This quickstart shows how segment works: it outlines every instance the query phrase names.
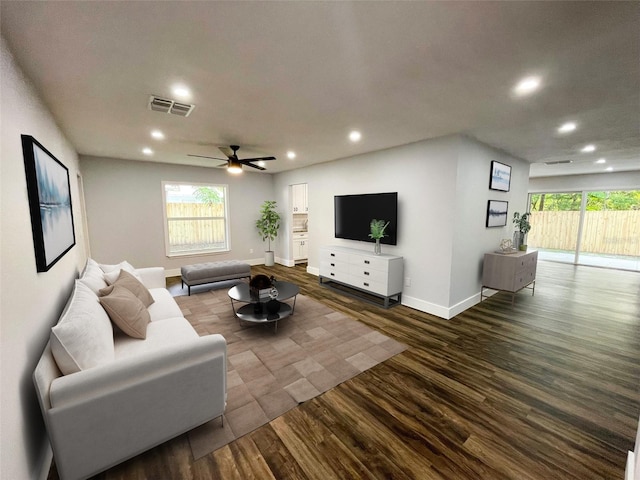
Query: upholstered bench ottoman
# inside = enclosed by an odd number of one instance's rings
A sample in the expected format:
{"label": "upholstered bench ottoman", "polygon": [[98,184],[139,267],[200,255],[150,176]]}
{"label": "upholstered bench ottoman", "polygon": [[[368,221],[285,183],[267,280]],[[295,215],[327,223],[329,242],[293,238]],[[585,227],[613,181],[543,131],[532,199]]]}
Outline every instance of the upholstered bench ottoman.
{"label": "upholstered bench ottoman", "polygon": [[232,260],[222,261],[188,265],[181,267],[181,276],[182,286],[187,285],[189,296],[191,286],[193,286],[222,281],[250,277],[250,265],[240,261]]}

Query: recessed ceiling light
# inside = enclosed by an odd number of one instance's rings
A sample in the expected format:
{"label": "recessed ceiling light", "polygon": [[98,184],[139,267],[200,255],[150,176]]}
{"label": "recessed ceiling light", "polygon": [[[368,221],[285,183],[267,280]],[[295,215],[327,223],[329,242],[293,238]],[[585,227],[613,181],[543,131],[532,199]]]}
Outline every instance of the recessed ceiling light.
{"label": "recessed ceiling light", "polygon": [[536,91],[540,86],[541,82],[539,77],[528,77],[523,79],[514,87],[514,91],[517,95],[522,96],[528,95]]}
{"label": "recessed ceiling light", "polygon": [[594,152],[596,149],[595,145],[590,144],[585,146],[581,149],[581,152],[585,153]]}
{"label": "recessed ceiling light", "polygon": [[188,99],[192,96],[190,91],[186,86],[182,85],[175,85],[172,87],[172,91],[174,95],[182,99]]}
{"label": "recessed ceiling light", "polygon": [[611,167],[608,167],[604,170],[608,172],[609,172],[613,171],[613,167],[609,166]]}
{"label": "recessed ceiling light", "polygon": [[155,139],[161,140],[165,138],[165,135],[159,130],[154,130],[151,132],[151,136]]}
{"label": "recessed ceiling light", "polygon": [[292,151],[288,151],[287,153],[287,157],[290,159],[295,159],[296,157],[296,153]]}
{"label": "recessed ceiling light", "polygon": [[606,159],[605,158],[601,158],[599,159],[594,163],[598,164],[602,164],[606,163]]}
{"label": "recessed ceiling light", "polygon": [[560,126],[557,131],[560,133],[568,133],[574,131],[577,127],[576,123],[572,122],[567,122]]}
{"label": "recessed ceiling light", "polygon": [[151,155],[153,154],[153,150],[147,147],[146,147],[142,149],[142,153],[146,155]]}
{"label": "recessed ceiling light", "polygon": [[355,131],[355,130],[351,132],[350,131],[349,138],[353,143],[360,141],[361,137],[361,133],[359,131]]}

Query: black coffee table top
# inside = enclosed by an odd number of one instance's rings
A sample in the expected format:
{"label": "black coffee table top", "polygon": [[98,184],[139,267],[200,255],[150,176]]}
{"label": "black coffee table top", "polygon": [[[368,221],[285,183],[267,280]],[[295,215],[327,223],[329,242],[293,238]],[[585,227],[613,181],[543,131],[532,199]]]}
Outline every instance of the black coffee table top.
{"label": "black coffee table top", "polygon": [[[240,283],[229,290],[228,295],[233,300],[246,303],[256,303],[260,302],[263,303],[267,302],[272,298],[268,297],[264,297],[257,299],[250,294],[249,284],[245,283]],[[274,285],[278,292],[278,295],[276,299],[280,301],[292,298],[299,294],[300,291],[298,286],[292,283],[283,281],[275,281]]]}

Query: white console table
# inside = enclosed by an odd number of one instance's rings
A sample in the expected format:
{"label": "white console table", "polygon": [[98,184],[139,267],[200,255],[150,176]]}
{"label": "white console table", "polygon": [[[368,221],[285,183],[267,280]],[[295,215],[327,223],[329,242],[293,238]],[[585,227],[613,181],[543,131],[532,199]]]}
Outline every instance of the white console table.
{"label": "white console table", "polygon": [[367,252],[362,250],[339,246],[327,246],[320,249],[320,284],[331,286],[333,282],[350,287],[354,290],[353,294],[367,299],[365,295],[357,295],[358,291],[382,299],[385,309],[400,303],[403,283],[403,257],[384,254],[376,255],[372,252]]}
{"label": "white console table", "polygon": [[486,288],[494,290],[506,291],[512,293],[512,304],[514,300],[515,293],[522,289],[532,284],[532,296],[535,291],[535,284],[538,252],[534,250],[533,251],[519,252],[511,254],[491,253],[486,253],[484,259],[482,276],[481,301],[483,300],[484,290]]}

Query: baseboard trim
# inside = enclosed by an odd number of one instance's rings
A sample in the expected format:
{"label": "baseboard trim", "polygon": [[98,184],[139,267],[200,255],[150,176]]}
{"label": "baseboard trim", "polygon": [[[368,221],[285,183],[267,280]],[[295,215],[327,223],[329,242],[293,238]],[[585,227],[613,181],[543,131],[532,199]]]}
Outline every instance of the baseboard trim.
{"label": "baseboard trim", "polygon": [[449,309],[440,305],[434,304],[414,297],[408,296],[403,294],[402,300],[402,304],[411,308],[445,319],[449,320]]}
{"label": "baseboard trim", "polygon": [[307,270],[306,268],[307,273],[317,276],[319,276],[319,268],[315,267],[307,266]]}
{"label": "baseboard trim", "polygon": [[448,308],[449,312],[448,320],[450,319],[475,305],[480,302],[480,294],[479,292]]}

